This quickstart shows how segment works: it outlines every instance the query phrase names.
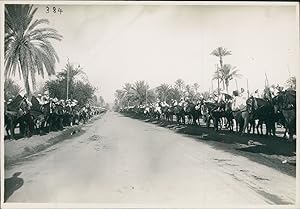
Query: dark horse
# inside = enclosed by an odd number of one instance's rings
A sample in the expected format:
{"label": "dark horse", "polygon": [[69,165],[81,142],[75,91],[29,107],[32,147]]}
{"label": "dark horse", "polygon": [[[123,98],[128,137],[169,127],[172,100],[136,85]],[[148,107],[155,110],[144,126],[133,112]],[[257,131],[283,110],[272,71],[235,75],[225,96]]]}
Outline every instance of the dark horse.
{"label": "dark horse", "polygon": [[203,112],[204,118],[205,123],[206,121],[206,126],[209,127],[210,127],[210,121],[213,120],[214,129],[217,130],[219,129],[219,125],[220,123],[222,128],[222,117],[226,117],[225,111],[224,109],[220,109],[220,104],[212,102],[205,102],[204,105]]}
{"label": "dark horse", "polygon": [[174,107],[173,105],[173,109],[175,116],[176,114],[176,119],[178,124],[182,123],[185,124],[185,114],[184,109],[183,107],[179,105],[175,105]]}
{"label": "dark horse", "polygon": [[[247,99],[246,103],[249,107],[250,119],[249,121],[250,125],[250,129],[252,128],[254,134],[256,128],[258,134],[263,134],[263,130],[262,127],[264,122],[266,125],[266,135],[275,135],[275,119],[274,108],[271,102],[261,98],[256,98],[252,96]],[[255,120],[258,120],[258,123],[255,128]],[[259,132],[259,128],[260,126],[260,130]]]}
{"label": "dark horse", "polygon": [[201,109],[202,103],[199,103],[196,105],[192,103],[188,103],[185,109],[185,115],[187,115],[189,119],[193,119],[192,120],[193,125],[197,125],[197,121],[200,126],[200,117],[202,116]]}
{"label": "dark horse", "polygon": [[5,104],[5,124],[7,135],[12,139],[16,138],[15,137],[15,131],[14,131],[17,125],[19,124],[20,133],[22,136],[27,135],[27,136],[31,136],[33,131],[33,121],[30,113],[30,109],[29,106],[22,96],[18,95],[10,104]]}
{"label": "dark horse", "polygon": [[285,120],[284,125],[286,129],[284,136],[285,137],[287,131],[289,134],[289,141],[291,141],[296,133],[296,91],[292,90],[287,90],[285,91],[280,93],[272,99],[273,105],[274,103],[275,112],[281,112]]}

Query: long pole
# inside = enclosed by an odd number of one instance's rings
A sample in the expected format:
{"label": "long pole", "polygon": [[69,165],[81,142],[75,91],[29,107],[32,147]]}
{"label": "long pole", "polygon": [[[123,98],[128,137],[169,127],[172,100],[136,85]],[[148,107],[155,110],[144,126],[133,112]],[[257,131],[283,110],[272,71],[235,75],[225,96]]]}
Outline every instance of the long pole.
{"label": "long pole", "polygon": [[217,92],[218,90],[218,95],[220,95],[219,82],[219,70],[217,65],[216,64],[217,72],[217,77],[218,85],[218,89]]}
{"label": "long pole", "polygon": [[248,81],[248,77],[247,80],[247,93],[249,99],[249,90]]}
{"label": "long pole", "polygon": [[146,106],[148,101],[147,100],[147,86],[146,89]]}
{"label": "long pole", "polygon": [[269,85],[268,78],[266,73],[265,71],[266,82],[266,86],[269,87]]}
{"label": "long pole", "polygon": [[69,87],[69,66],[70,68],[69,63],[69,59],[68,57],[67,70],[67,94],[66,97],[68,101]]}
{"label": "long pole", "polygon": [[238,86],[237,81],[235,78],[236,90],[238,90]]}

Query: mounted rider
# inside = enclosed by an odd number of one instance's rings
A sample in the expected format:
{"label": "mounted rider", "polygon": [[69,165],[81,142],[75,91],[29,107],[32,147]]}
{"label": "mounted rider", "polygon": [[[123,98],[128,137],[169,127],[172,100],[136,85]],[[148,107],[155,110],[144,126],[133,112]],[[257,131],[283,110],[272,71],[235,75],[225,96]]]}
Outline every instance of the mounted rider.
{"label": "mounted rider", "polygon": [[243,93],[243,88],[242,88],[240,93],[237,91],[233,91],[233,97],[232,110],[234,111],[243,110],[246,106],[246,101],[247,99]]}
{"label": "mounted rider", "polygon": [[186,110],[190,102],[190,101],[189,97],[185,97],[183,103],[183,108],[186,113]]}
{"label": "mounted rider", "polygon": [[20,105],[20,113],[21,111],[24,115],[25,114],[29,112],[32,105],[32,104],[28,99],[26,95],[25,96],[24,94],[23,99]]}
{"label": "mounted rider", "polygon": [[43,105],[42,97],[43,96],[39,93],[36,98],[41,106],[42,105]]}

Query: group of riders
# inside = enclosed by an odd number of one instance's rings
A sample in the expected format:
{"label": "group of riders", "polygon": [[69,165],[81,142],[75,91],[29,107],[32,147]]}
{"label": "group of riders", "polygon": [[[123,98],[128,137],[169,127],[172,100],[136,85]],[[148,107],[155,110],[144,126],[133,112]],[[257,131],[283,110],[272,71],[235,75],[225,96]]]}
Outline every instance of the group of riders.
{"label": "group of riders", "polygon": [[168,102],[157,100],[155,103],[143,105],[137,105],[121,108],[120,112],[137,115],[160,120],[173,121],[175,119],[179,124],[183,124],[187,123],[196,125],[200,125],[200,119],[202,119],[207,127],[210,127],[212,121],[215,130],[225,128],[234,131],[234,125],[237,133],[243,134],[253,132],[251,133],[263,134],[263,123],[266,128],[265,135],[275,135],[277,124],[285,127],[284,139],[288,132],[290,141],[296,133],[296,91],[289,88],[287,89],[278,86],[269,88],[269,91],[265,92],[263,96],[259,94],[257,90],[250,95],[243,88],[233,91],[231,96],[224,91],[216,92],[205,99],[202,95],[196,100],[188,97],[182,98],[178,101],[173,99]]}
{"label": "group of riders", "polygon": [[4,102],[5,128],[9,139],[15,139],[15,129],[18,125],[21,137],[26,136],[31,136],[34,134],[38,134],[42,135],[50,132],[51,131],[63,130],[67,126],[79,125],[80,122],[85,123],[93,116],[101,113],[105,111],[105,109],[87,104],[87,105],[80,106],[77,100],[73,99],[68,99],[64,100],[50,97],[48,92],[46,91],[43,95],[39,94],[36,96],[32,96],[31,100],[28,99],[26,95],[24,96],[19,95],[14,98],[11,98]]}

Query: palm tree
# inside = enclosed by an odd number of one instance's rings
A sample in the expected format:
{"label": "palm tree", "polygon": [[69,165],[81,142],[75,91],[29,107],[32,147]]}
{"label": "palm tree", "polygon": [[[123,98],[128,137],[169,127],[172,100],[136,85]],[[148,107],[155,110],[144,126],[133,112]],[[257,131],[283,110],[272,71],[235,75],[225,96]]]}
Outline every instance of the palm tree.
{"label": "palm tree", "polygon": [[223,57],[228,55],[232,55],[231,51],[227,50],[228,49],[221,47],[219,47],[215,49],[211,52],[211,55],[213,55],[219,58],[220,66],[221,70],[223,67]]}
{"label": "palm tree", "polygon": [[[218,80],[219,83],[221,80],[223,87],[224,90],[225,88],[225,81],[224,76],[222,72],[221,68],[217,67],[218,69],[214,72],[213,77],[212,79],[214,80]],[[219,92],[219,87],[218,90]]]}
{"label": "palm tree", "polygon": [[294,90],[296,90],[296,77],[295,76],[291,76],[286,82],[286,83],[289,89],[290,88]]}
{"label": "palm tree", "polygon": [[[68,61],[63,70],[57,74],[57,78],[65,83],[66,83],[66,88],[68,88],[68,92],[66,92],[66,94],[70,94],[70,98],[72,98],[73,94],[77,92],[73,92],[73,88],[76,81],[77,79],[77,82],[80,77],[84,82],[85,83],[89,83],[89,81],[86,74],[83,70],[83,68],[79,65],[76,67]],[[67,95],[67,98],[69,98],[69,95]]]}
{"label": "palm tree", "polygon": [[45,72],[49,75],[55,74],[55,64],[59,59],[50,41],[50,38],[61,42],[62,36],[58,34],[56,30],[48,27],[41,27],[42,24],[50,24],[47,19],[35,19],[33,18],[38,8],[33,9],[33,5],[16,5],[10,4],[5,6],[5,76],[8,77],[15,74],[17,70],[20,77],[22,75],[27,95],[31,97],[30,83],[29,79],[31,79],[32,88],[35,88],[36,78],[35,79],[36,73],[44,77]]}
{"label": "palm tree", "polygon": [[196,94],[198,93],[198,90],[200,86],[198,83],[194,83],[193,86],[192,86]]}
{"label": "palm tree", "polygon": [[186,96],[187,96],[191,99],[193,99],[195,95],[195,93],[192,87],[188,84],[185,86],[185,90]]}
{"label": "palm tree", "polygon": [[117,91],[116,89],[115,95],[116,99],[115,100],[115,105],[120,106],[118,107],[123,107],[124,105],[124,100],[123,102],[124,95],[124,91],[119,89]]}
{"label": "palm tree", "polygon": [[22,89],[14,80],[10,79],[5,79],[4,86],[4,98],[7,102],[8,99],[12,99],[16,97],[16,96],[22,92]]}
{"label": "palm tree", "polygon": [[236,70],[236,67],[232,66],[229,64],[225,64],[222,69],[219,69],[219,70],[215,72],[213,79],[218,79],[219,77],[223,83],[223,87],[225,84],[226,90],[227,94],[228,92],[229,82],[233,79],[241,76],[242,75],[238,74],[238,70]]}
{"label": "palm tree", "polygon": [[[223,57],[229,55],[231,55],[231,51],[227,50],[228,49],[221,47],[219,47],[215,49],[211,52],[211,55],[213,55],[219,58],[220,66],[218,69],[219,71],[219,69],[223,69]],[[219,89],[219,79],[221,78],[217,77],[218,83],[218,94],[220,90]],[[215,74],[218,76],[219,74],[220,73]],[[223,89],[224,87],[224,81],[223,83]]]}
{"label": "palm tree", "polygon": [[158,98],[162,101],[166,101],[168,99],[172,99],[170,98],[169,98],[171,94],[171,88],[168,84],[164,83],[165,84],[162,84],[156,88],[156,92],[158,96]]}
{"label": "palm tree", "polygon": [[134,97],[133,99],[136,104],[140,105],[144,103],[146,103],[147,98],[148,100],[148,95],[146,95],[148,90],[149,90],[149,85],[144,81],[136,81],[132,86],[133,91],[134,95]]}
{"label": "palm tree", "polygon": [[134,100],[134,95],[135,97],[134,90],[132,84],[128,83],[125,83],[122,90],[123,94],[122,100],[127,103],[128,106],[130,103],[131,102]]}
{"label": "palm tree", "polygon": [[175,82],[175,86],[174,84],[175,89],[177,89],[179,91],[180,95],[181,98],[183,96],[185,84],[183,80],[181,79],[177,79]]}
{"label": "palm tree", "polygon": [[86,74],[83,70],[83,68],[79,65],[76,67],[68,61],[63,70],[57,74],[58,79],[67,80],[68,77],[70,81],[74,81],[79,78],[81,78],[84,82],[88,83],[89,82]]}

